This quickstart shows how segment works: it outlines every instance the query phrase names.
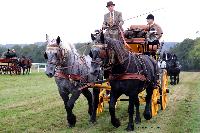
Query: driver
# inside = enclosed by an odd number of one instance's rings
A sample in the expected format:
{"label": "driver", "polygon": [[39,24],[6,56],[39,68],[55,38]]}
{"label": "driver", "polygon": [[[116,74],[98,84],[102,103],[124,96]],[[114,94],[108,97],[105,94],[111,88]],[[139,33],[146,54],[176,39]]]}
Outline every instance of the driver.
{"label": "driver", "polygon": [[107,2],[107,6],[105,7],[107,7],[109,11],[110,12],[104,15],[104,20],[103,24],[102,29],[106,29],[105,36],[115,39],[120,40],[120,34],[119,27],[122,31],[122,26],[124,23],[123,19],[122,18],[122,13],[114,10],[115,5],[112,1],[108,1],[110,2]]}

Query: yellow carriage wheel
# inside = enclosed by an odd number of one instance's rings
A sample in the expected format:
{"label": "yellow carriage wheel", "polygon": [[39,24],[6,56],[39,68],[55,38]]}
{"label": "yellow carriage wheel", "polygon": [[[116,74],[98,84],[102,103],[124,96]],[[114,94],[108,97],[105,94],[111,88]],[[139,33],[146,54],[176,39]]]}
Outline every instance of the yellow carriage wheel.
{"label": "yellow carriage wheel", "polygon": [[105,96],[104,92],[105,94],[105,89],[100,89],[99,97],[99,101],[97,109],[97,114],[99,114],[103,112],[104,106],[104,94]]}
{"label": "yellow carriage wheel", "polygon": [[152,111],[152,116],[156,116],[158,112],[159,105],[158,104],[158,99],[160,95],[159,90],[158,88],[157,88],[153,90],[152,99],[151,107]]}
{"label": "yellow carriage wheel", "polygon": [[98,115],[103,112],[104,106],[104,104],[103,97],[100,97],[99,100],[98,108],[97,109],[97,113]]}
{"label": "yellow carriage wheel", "polygon": [[168,98],[168,92],[169,94],[168,85],[168,79],[167,72],[168,71],[164,70],[163,71],[161,79],[161,87],[160,94],[161,94],[160,98],[161,106],[161,110],[165,110],[167,106]]}

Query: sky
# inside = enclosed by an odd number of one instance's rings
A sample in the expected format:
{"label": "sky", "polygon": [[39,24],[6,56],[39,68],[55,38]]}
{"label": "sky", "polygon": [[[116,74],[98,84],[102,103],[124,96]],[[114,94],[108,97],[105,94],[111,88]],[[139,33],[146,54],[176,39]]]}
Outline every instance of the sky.
{"label": "sky", "polygon": [[[48,34],[51,38],[55,38],[58,36],[60,36],[62,40],[72,43],[82,42],[86,42],[91,41],[90,34],[96,29],[100,29],[103,22],[103,18],[104,14],[108,12],[106,5],[107,0],[0,0],[0,44],[23,44],[28,43],[28,44],[36,42],[45,41],[45,34]],[[161,40],[168,41],[179,42],[184,40],[186,38],[197,38],[200,34],[195,33],[200,30],[200,18],[198,14],[199,3],[198,0],[112,0],[115,4],[115,10],[122,12],[123,20],[133,17],[159,9],[163,9],[152,13],[155,17],[155,23],[159,24],[163,28],[164,34]],[[123,28],[126,29],[131,25],[136,24],[146,24],[146,15],[145,15],[138,18],[129,20],[124,22]]]}

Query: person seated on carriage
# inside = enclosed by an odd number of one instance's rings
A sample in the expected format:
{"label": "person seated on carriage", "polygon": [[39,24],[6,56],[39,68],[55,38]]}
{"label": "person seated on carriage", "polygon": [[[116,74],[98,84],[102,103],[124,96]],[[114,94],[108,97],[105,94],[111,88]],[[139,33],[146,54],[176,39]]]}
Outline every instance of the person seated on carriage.
{"label": "person seated on carriage", "polygon": [[123,31],[122,26],[124,23],[123,19],[122,18],[122,13],[115,10],[114,9],[115,5],[112,1],[108,1],[110,2],[107,2],[107,7],[106,5],[107,9],[108,7],[109,13],[105,14],[104,17],[104,21],[102,27],[102,29],[106,29],[105,36],[109,37],[114,39],[121,40],[120,34],[120,30]]}
{"label": "person seated on carriage", "polygon": [[5,58],[11,58],[11,52],[9,48],[5,54],[4,53]]}
{"label": "person seated on carriage", "polygon": [[154,22],[154,16],[151,14],[149,14],[146,19],[147,19],[148,27],[147,32],[148,30],[147,34],[146,39],[147,37],[148,45],[148,51],[155,51],[155,53],[158,48],[160,44],[159,40],[161,39],[163,32],[162,28],[157,24]]}
{"label": "person seated on carriage", "polygon": [[11,58],[16,59],[17,57],[17,55],[15,49],[12,49],[10,54],[11,56]]}

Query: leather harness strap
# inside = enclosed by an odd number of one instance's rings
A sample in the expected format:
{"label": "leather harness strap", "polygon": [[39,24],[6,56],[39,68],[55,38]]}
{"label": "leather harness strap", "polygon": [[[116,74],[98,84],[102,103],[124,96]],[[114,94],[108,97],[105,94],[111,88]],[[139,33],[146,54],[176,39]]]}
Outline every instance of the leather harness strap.
{"label": "leather harness strap", "polygon": [[71,74],[65,74],[62,72],[56,72],[55,75],[55,77],[60,78],[67,79],[67,80],[71,79],[77,81],[85,81],[85,79],[79,75]]}
{"label": "leather harness strap", "polygon": [[146,77],[143,75],[135,73],[125,73],[118,75],[119,74],[115,75],[110,76],[110,80],[124,80],[135,79],[143,81],[146,81]]}

